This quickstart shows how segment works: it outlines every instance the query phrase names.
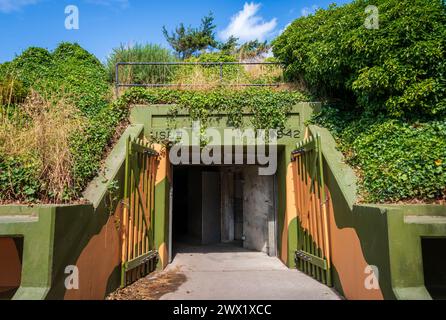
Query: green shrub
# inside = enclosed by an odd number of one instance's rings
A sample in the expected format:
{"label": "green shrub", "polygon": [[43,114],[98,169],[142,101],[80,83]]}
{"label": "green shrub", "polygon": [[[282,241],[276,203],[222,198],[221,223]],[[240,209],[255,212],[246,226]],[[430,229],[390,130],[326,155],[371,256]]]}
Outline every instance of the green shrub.
{"label": "green shrub", "polygon": [[192,57],[188,59],[184,60],[187,62],[236,62],[238,61],[234,55],[231,55],[220,52],[215,52],[211,53],[203,53],[196,57]]}
{"label": "green shrub", "polygon": [[[110,87],[105,69],[98,59],[76,44],[62,43],[52,52],[39,48],[29,48],[11,62],[0,66],[0,86],[1,102],[5,105],[4,88],[9,86],[14,78],[14,103],[19,105],[2,109],[0,127],[0,149],[7,153],[0,156],[0,201],[51,202],[68,202],[79,197],[81,192],[88,182],[97,172],[104,152],[120,121],[125,118],[125,112],[110,103]],[[24,134],[23,130],[33,130],[41,127],[46,132],[55,126],[65,128],[67,123],[73,123],[73,133],[71,139],[55,129],[53,137],[70,140],[67,144],[61,143],[61,147],[68,150],[58,150],[66,159],[63,172],[48,172],[48,164],[35,149],[21,147]],[[61,176],[61,183],[66,183],[65,191],[55,193],[51,181],[57,176]],[[52,149],[54,141],[39,141],[42,152]],[[58,117],[45,117],[51,108],[55,108],[53,114],[60,110],[62,114]],[[13,129],[23,136],[15,140],[7,131]],[[31,89],[35,90],[26,103],[21,103]],[[53,121],[50,128],[46,128],[42,122]],[[30,136],[30,147],[35,139]],[[40,113],[35,107],[42,108]],[[76,122],[83,121],[82,125]],[[21,130],[19,125],[24,125]],[[65,108],[63,112],[60,108]]]}
{"label": "green shrub", "polygon": [[73,157],[73,173],[75,184],[73,192],[74,197],[79,196],[90,180],[95,177],[98,173],[105,148],[109,143],[114,135],[119,124],[126,118],[128,113],[127,104],[123,104],[121,99],[108,105],[100,111],[97,115],[90,119],[84,130],[73,135],[71,146],[71,150]]}
{"label": "green shrub", "polygon": [[[291,80],[304,80],[313,91],[331,97],[343,98],[352,97],[364,110],[381,111],[398,116],[414,117],[446,114],[446,11],[440,0],[427,1],[423,0],[404,1],[394,0],[357,0],[340,7],[332,5],[326,10],[319,10],[313,15],[297,19],[274,41],[273,52],[286,66],[286,75]],[[365,8],[369,5],[376,5],[379,10],[379,29],[366,29],[364,23],[369,13],[365,13]]]}
{"label": "green shrub", "polygon": [[56,90],[63,90],[62,94],[68,94],[77,107],[85,114],[90,117],[95,115],[108,105],[111,93],[106,71],[104,67],[96,57],[85,50],[77,44],[65,43],[61,43],[53,53],[53,60],[56,67],[54,71],[55,75],[53,79]]}
{"label": "green shrub", "polygon": [[371,114],[349,113],[342,109],[336,108],[325,108],[322,113],[316,116],[312,122],[328,128],[337,138],[340,148],[346,156],[348,163],[358,170],[362,200],[368,202],[395,202],[403,200],[413,200],[430,201],[438,199],[444,199],[446,194],[446,120],[437,121],[408,123],[397,119],[390,119],[383,116],[377,117]]}
{"label": "green shrub", "polygon": [[4,73],[23,84],[24,90],[28,90],[31,88],[46,98],[51,99],[69,98],[85,115],[93,115],[107,105],[110,93],[110,90],[105,69],[96,57],[85,50],[77,44],[67,43],[61,43],[52,53],[42,48],[30,48],[26,50],[19,56],[9,63]]}
{"label": "green shrub", "polygon": [[54,65],[52,56],[50,52],[42,48],[30,47],[24,51],[11,62],[8,66],[8,73],[19,79],[27,87],[34,87],[36,90],[39,85],[43,79],[51,78],[54,74]]}
{"label": "green shrub", "polygon": [[20,80],[15,79],[7,75],[4,79],[0,78],[0,109],[1,105],[5,105],[16,104],[23,102],[28,94],[28,91]]}
{"label": "green shrub", "polygon": [[39,181],[38,170],[38,164],[32,161],[27,160],[14,157],[6,157],[0,154],[0,201],[25,201],[30,202],[37,201],[40,193],[41,193],[41,182]]}

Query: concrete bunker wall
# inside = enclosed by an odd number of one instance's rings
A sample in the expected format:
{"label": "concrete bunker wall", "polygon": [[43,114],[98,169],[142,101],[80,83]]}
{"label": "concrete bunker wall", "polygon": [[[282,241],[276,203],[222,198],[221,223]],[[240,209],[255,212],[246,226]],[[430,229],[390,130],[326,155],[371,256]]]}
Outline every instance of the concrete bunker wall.
{"label": "concrete bunker wall", "polygon": [[[335,140],[326,129],[311,125],[308,132],[321,135],[324,161],[325,180],[332,205],[329,209],[330,213],[330,231],[334,287],[348,299],[435,299],[426,287],[423,270],[423,258],[422,243],[423,239],[446,239],[446,207],[441,205],[389,205],[357,204],[357,188],[355,172],[347,166],[341,153],[337,150]],[[440,263],[445,260],[445,255],[436,262]],[[438,278],[439,284],[444,283],[444,279]]]}

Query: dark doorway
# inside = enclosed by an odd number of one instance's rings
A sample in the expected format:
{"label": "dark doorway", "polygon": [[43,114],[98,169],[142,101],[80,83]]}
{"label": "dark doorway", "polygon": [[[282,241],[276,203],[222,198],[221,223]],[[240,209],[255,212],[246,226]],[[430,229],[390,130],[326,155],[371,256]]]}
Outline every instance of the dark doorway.
{"label": "dark doorway", "polygon": [[446,250],[445,252],[446,244],[446,238],[422,238],[422,247],[423,265],[425,285],[433,299],[446,299]]}
{"label": "dark doorway", "polygon": [[265,253],[272,256],[276,256],[276,234],[275,227],[276,220],[274,188],[276,181],[274,176],[260,176],[258,172],[258,166],[253,165],[215,166],[174,166],[173,171],[172,226],[172,252],[174,256],[180,247],[183,253],[185,246],[213,246],[221,244]]}
{"label": "dark doorway", "polygon": [[172,214],[173,220],[172,228],[173,232],[172,238],[174,245],[177,243],[186,243],[194,245],[202,245],[219,243],[221,239],[220,230],[221,226],[220,205],[220,172],[218,167],[186,166],[179,166],[174,168],[173,199],[173,210]]}

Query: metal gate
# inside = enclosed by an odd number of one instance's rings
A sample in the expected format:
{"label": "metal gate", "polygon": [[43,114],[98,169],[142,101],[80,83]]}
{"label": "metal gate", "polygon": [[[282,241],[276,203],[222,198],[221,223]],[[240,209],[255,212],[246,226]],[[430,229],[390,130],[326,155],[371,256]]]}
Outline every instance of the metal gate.
{"label": "metal gate", "polygon": [[157,163],[158,155],[156,151],[151,149],[147,143],[139,139],[131,140],[130,137],[127,141],[126,152],[125,177],[124,198],[124,205],[121,223],[122,241],[122,255],[121,288],[147,275],[155,269],[158,257],[154,242],[154,215],[156,167]]}
{"label": "metal gate", "polygon": [[295,260],[298,269],[329,286],[332,286],[331,275],[330,246],[327,206],[329,201],[325,188],[320,136],[318,136],[308,138],[297,145],[297,149],[292,154],[294,177],[295,197],[297,209],[298,223],[297,229],[298,241],[298,248],[295,254]]}

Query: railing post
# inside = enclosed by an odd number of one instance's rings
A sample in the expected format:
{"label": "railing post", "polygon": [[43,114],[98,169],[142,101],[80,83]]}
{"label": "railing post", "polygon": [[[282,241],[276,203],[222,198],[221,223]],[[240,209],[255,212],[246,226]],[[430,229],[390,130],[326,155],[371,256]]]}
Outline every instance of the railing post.
{"label": "railing post", "polygon": [[223,83],[223,62],[220,62],[220,82],[222,86]]}
{"label": "railing post", "polygon": [[115,93],[117,99],[119,96],[119,63],[116,63],[115,68]]}

